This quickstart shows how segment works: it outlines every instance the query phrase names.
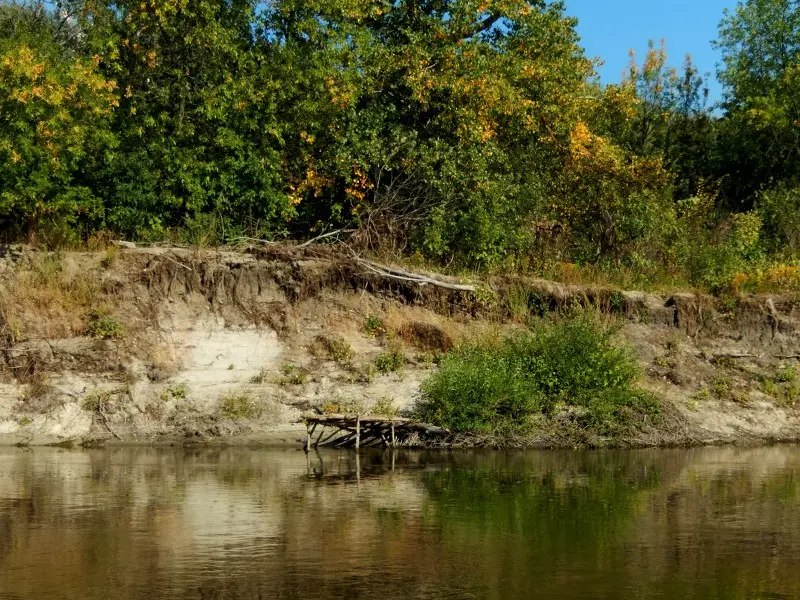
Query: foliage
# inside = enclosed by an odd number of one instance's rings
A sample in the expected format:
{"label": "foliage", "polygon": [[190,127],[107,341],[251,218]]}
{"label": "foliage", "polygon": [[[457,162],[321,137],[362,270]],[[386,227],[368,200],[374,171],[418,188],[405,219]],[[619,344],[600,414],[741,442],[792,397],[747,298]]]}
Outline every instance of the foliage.
{"label": "foliage", "polygon": [[376,401],[371,408],[370,412],[374,415],[392,416],[396,416],[399,414],[399,410],[396,406],[392,397],[387,395],[384,395]]}
{"label": "foliage", "polygon": [[340,363],[347,363],[354,358],[355,352],[348,342],[340,335],[335,335],[331,336],[325,335],[318,335],[308,349],[317,356],[322,355],[335,362]]}
{"label": "foliage", "polygon": [[382,319],[374,315],[370,315],[365,319],[364,326],[364,331],[367,336],[373,337],[385,333],[385,326]]}
{"label": "foliage", "polygon": [[398,372],[402,370],[405,362],[405,355],[400,349],[391,349],[377,356],[373,361],[375,367],[381,374],[388,374],[394,372]]}
{"label": "foliage", "polygon": [[[754,281],[764,270],[798,261],[799,91],[800,8],[790,0],[746,0],[724,15],[716,44],[722,55],[723,105],[708,106],[705,77],[687,56],[679,68],[671,66],[663,44],[652,43],[640,63],[635,56],[619,84],[601,86],[562,2],[523,0],[444,0],[420,3],[295,0],[216,2],[209,0],[64,0],[55,6],[0,1],[0,238],[60,247],[86,240],[99,231],[131,239],[213,245],[244,235],[260,238],[307,237],[340,228],[356,229],[352,241],[362,249],[408,255],[462,269],[516,269],[541,275],[560,272],[637,273],[636,285],[667,277],[717,291],[731,291],[740,273]],[[382,334],[382,323],[366,326],[367,335]]]}
{"label": "foliage", "polygon": [[109,127],[112,112],[118,104],[114,82],[105,78],[98,68],[99,58],[55,56],[51,49],[31,46],[23,36],[0,40],[0,112],[3,116],[0,138],[0,225],[8,233],[26,236],[32,242],[41,230],[57,231],[64,223],[73,227],[98,224],[102,218],[102,201],[96,190],[82,183],[76,174],[92,168],[93,161],[114,146],[114,136]]}
{"label": "foliage", "polygon": [[240,394],[234,394],[223,398],[220,408],[221,414],[225,417],[233,420],[254,419],[262,415],[264,409],[263,404],[253,399],[245,392]]}
{"label": "foliage", "polygon": [[444,357],[439,370],[424,381],[416,412],[422,420],[442,425],[452,430],[498,436],[529,434],[542,417],[553,418],[566,411],[584,427],[603,435],[624,432],[644,415],[657,413],[656,400],[634,386],[640,370],[631,349],[620,345],[615,338],[614,328],[600,323],[588,315],[580,315],[562,323],[541,323],[529,331],[510,335],[496,344],[476,343],[462,346]]}
{"label": "foliage", "polygon": [[99,311],[93,311],[90,315],[89,322],[86,332],[89,336],[100,339],[114,339],[124,337],[125,333],[125,329],[114,317]]}

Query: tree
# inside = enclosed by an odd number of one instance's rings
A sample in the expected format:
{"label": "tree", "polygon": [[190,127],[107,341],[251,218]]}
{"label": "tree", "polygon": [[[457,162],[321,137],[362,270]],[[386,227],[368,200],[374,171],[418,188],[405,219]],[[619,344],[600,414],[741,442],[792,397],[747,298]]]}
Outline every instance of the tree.
{"label": "tree", "polygon": [[0,222],[5,230],[32,240],[43,230],[63,230],[65,224],[75,227],[81,221],[95,226],[102,221],[102,201],[95,191],[80,182],[80,173],[91,169],[95,159],[113,147],[116,139],[110,129],[111,115],[118,103],[115,82],[104,77],[98,67],[99,57],[81,58],[57,34],[63,30],[56,15],[39,12],[39,8],[4,6],[0,18],[0,28],[13,34],[0,39],[0,190]]}
{"label": "tree", "polygon": [[727,113],[722,128],[723,141],[720,145],[723,167],[727,177],[725,191],[731,205],[748,207],[752,204],[754,193],[764,186],[800,176],[800,3],[796,0],[748,0],[739,3],[734,11],[727,11],[720,25],[719,38],[715,44],[722,54],[722,66],[719,77],[724,87],[724,107]]}

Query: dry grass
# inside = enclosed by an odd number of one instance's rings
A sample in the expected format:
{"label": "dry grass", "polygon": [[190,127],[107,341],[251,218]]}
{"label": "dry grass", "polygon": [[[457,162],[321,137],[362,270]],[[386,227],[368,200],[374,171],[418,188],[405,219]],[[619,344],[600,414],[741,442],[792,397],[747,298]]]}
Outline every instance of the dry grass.
{"label": "dry grass", "polygon": [[103,292],[96,272],[86,269],[70,270],[60,255],[47,253],[33,256],[30,261],[19,266],[11,274],[0,281],[0,327],[12,344],[22,340],[37,338],[64,338],[80,335],[86,330],[91,312],[111,309],[111,304]]}

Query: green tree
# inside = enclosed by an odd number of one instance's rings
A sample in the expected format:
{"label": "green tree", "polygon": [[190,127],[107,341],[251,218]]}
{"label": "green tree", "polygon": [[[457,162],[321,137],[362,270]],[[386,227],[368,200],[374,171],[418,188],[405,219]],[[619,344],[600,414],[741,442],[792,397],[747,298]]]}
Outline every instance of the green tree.
{"label": "green tree", "polygon": [[82,58],[72,49],[67,30],[75,24],[37,8],[5,4],[0,11],[0,31],[7,35],[0,37],[0,186],[0,222],[7,235],[24,236],[32,242],[40,234],[62,234],[83,223],[95,226],[102,221],[102,200],[93,189],[82,183],[80,174],[92,168],[96,159],[114,146],[115,139],[110,129],[111,116],[118,102],[115,82],[106,78],[98,68],[99,57]]}
{"label": "green tree", "polygon": [[731,206],[751,206],[755,194],[762,186],[800,176],[800,44],[800,4],[794,0],[748,0],[738,4],[735,10],[725,12],[716,46],[722,53],[722,66],[719,77],[724,87],[724,107],[727,113],[721,128],[720,152],[723,171],[726,177],[724,191]]}

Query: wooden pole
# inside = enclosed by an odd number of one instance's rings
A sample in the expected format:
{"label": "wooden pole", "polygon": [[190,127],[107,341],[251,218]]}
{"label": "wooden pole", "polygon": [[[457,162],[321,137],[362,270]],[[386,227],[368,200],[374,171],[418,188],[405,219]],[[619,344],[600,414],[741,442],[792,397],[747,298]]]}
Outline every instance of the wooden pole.
{"label": "wooden pole", "polygon": [[311,429],[310,425],[307,421],[306,423],[307,429],[307,434],[306,443],[304,449],[306,453],[308,453],[311,447]]}
{"label": "wooden pole", "polygon": [[393,448],[396,446],[395,426],[394,421],[392,421],[391,426],[391,444]]}
{"label": "wooden pole", "polygon": [[360,415],[361,414],[357,415],[356,423],[356,427],[355,448],[357,450],[359,450],[360,446]]}

